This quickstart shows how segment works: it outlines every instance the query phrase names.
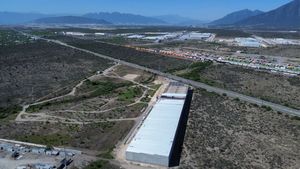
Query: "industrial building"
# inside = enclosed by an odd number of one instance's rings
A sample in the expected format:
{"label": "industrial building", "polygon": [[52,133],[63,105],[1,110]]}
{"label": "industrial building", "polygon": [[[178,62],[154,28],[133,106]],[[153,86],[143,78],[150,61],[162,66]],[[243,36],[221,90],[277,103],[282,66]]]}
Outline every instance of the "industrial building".
{"label": "industrial building", "polygon": [[191,32],[187,33],[180,37],[181,40],[206,40],[212,36],[212,34],[210,33],[202,33],[194,32]]}
{"label": "industrial building", "polygon": [[167,91],[164,93],[153,107],[148,116],[143,123],[137,133],[131,141],[126,151],[126,159],[130,161],[152,164],[164,166],[170,166],[179,164],[181,149],[185,132],[185,128],[189,111],[192,94],[192,90],[188,89],[188,87],[176,82],[172,82]]}
{"label": "industrial building", "polygon": [[140,39],[146,37],[144,35],[134,34],[135,35],[131,35],[127,36],[127,38],[132,39]]}
{"label": "industrial building", "polygon": [[257,39],[253,38],[235,38],[235,43],[236,41],[238,45],[244,47],[257,47],[255,48],[261,47],[261,44]]}
{"label": "industrial building", "polygon": [[77,32],[63,32],[64,35],[79,36],[85,36],[86,34],[85,33]]}

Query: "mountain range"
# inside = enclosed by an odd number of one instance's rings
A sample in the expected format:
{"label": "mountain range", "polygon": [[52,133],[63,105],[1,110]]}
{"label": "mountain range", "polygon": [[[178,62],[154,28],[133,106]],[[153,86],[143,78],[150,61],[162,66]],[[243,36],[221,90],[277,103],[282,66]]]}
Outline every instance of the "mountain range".
{"label": "mountain range", "polygon": [[257,10],[251,11],[253,10],[246,9],[244,10],[242,10],[235,12],[229,14],[220,19],[214,21],[209,24],[212,25],[229,25],[234,24],[238,22],[251,17],[254,16],[264,13],[264,12]]}
{"label": "mountain range", "polygon": [[53,23],[70,24],[68,23],[77,24],[81,24],[79,23],[85,24],[89,23],[94,24],[100,23],[101,24],[109,24],[111,23],[117,25],[168,25],[165,21],[152,17],[147,17],[145,16],[132,14],[115,12],[111,13],[104,12],[96,13],[88,13],[81,16],[75,16],[55,15],[51,15],[36,13],[28,13],[6,12],[0,12],[0,25],[22,24],[35,23],[42,23],[44,24]]}
{"label": "mountain range", "polygon": [[205,21],[193,19],[187,17],[183,17],[178,15],[163,15],[159,16],[154,16],[154,17],[163,21],[169,24],[177,26],[189,26],[191,25],[196,26],[200,26],[206,23],[209,23],[209,21]]}
{"label": "mountain range", "polygon": [[57,17],[49,17],[37,19],[31,22],[41,24],[99,24],[106,25],[111,24],[111,23],[101,19],[96,19],[84,17],[78,16],[61,16]]}
{"label": "mountain range", "polygon": [[102,19],[115,24],[126,25],[163,25],[167,24],[167,23],[159,19],[151,17],[147,17],[145,16],[132,14],[115,12],[111,13],[105,12],[100,12],[98,13],[90,13],[83,15],[84,17],[96,19]]}
{"label": "mountain range", "polygon": [[265,28],[300,28],[300,0],[294,0],[276,9],[266,12],[264,12],[257,10],[252,11],[247,9],[231,13],[222,18],[207,24],[207,22],[192,19],[175,15],[165,15],[152,17],[125,13],[114,12],[110,13],[106,12],[93,13],[89,13],[79,16],[51,15],[36,13],[27,13],[5,12],[0,12],[0,25],[19,24],[37,23],[46,24],[51,24],[55,23],[64,24],[104,24],[127,25],[165,25],[188,26],[201,26],[205,25],[221,27],[242,27]]}
{"label": "mountain range", "polygon": [[295,28],[299,29],[300,27],[300,0],[294,0],[276,9],[266,12],[259,11],[257,10],[253,11],[249,10],[244,10],[231,13],[222,18],[212,22],[208,25],[215,26],[228,26],[235,27],[268,28]]}
{"label": "mountain range", "polygon": [[238,22],[233,25],[237,26],[260,27],[266,28],[264,27],[288,28],[300,28],[300,0],[293,0],[293,1],[276,9],[270,11],[265,13],[254,16]]}

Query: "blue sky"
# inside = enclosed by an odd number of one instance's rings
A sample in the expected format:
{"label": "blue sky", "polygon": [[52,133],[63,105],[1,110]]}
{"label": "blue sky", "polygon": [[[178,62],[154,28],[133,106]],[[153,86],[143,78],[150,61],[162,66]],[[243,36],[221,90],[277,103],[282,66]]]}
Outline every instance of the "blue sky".
{"label": "blue sky", "polygon": [[170,14],[175,14],[201,20],[212,20],[223,16],[231,12],[243,9],[257,9],[265,11],[273,9],[291,1],[292,0],[1,0],[0,7],[0,11],[29,12],[36,12],[52,14],[54,13],[73,14],[82,14],[88,12],[112,12],[116,11],[121,12],[139,14],[148,16],[152,16]]}

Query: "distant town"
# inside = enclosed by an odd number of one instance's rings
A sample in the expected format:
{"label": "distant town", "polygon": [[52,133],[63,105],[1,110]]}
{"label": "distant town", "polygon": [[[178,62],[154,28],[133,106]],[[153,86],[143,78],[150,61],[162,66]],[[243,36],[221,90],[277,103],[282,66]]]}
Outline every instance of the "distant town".
{"label": "distant town", "polygon": [[[286,75],[294,76],[300,74],[300,64],[296,64],[293,62],[289,61],[283,56],[275,56],[243,53],[242,51],[237,51],[233,53],[217,54],[212,50],[207,50],[191,48],[187,47],[183,48],[174,48],[166,47],[163,49],[158,49],[149,47],[145,48],[127,45],[123,45],[141,51],[161,54],[166,56],[175,57],[181,59],[189,59],[195,61],[203,61],[208,60],[217,62],[243,66],[256,69],[268,70],[275,73],[282,73]],[[277,45],[295,45],[300,46],[300,40],[293,39],[273,38],[264,38],[257,36],[244,38],[239,37],[233,38],[217,38],[215,33],[202,33],[185,31],[183,32],[176,32],[172,33],[168,32],[145,32],[141,34],[128,33],[118,34],[112,34],[96,32],[94,34],[78,32],[59,32],[58,34],[69,36],[90,36],[121,37],[131,39],[137,39],[146,40],[156,44],[163,43],[181,41],[202,41],[212,43],[222,43],[230,46],[234,46],[254,48],[264,48],[273,47]]]}

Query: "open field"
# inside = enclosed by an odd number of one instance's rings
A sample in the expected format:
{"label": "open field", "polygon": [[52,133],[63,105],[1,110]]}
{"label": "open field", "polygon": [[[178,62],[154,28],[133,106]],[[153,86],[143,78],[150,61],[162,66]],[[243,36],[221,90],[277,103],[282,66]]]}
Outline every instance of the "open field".
{"label": "open field", "polygon": [[300,58],[299,54],[300,50],[300,46],[291,46],[293,45],[287,46],[279,45],[279,46],[267,48],[265,49],[257,48],[259,49],[245,49],[246,53],[255,54],[268,55],[275,56],[279,56],[286,57],[291,59],[296,58]]}
{"label": "open field", "polygon": [[15,31],[3,28],[0,28],[0,47],[4,46],[8,46],[18,44],[23,44],[27,43],[34,42],[34,40],[30,38],[15,32]]}
{"label": "open field", "polygon": [[191,168],[273,168],[299,168],[300,161],[299,148],[300,132],[300,121],[283,114],[277,113],[270,110],[253,105],[246,104],[234,99],[230,99],[225,96],[221,96],[201,90],[197,90],[194,95],[184,143],[184,148],[181,160],[180,168],[184,169]]}
{"label": "open field", "polygon": [[56,124],[44,122],[35,122],[17,123],[13,122],[5,124],[0,124],[0,134],[2,138],[10,139],[34,143],[47,145],[60,146],[72,147],[82,149],[88,149],[92,152],[97,153],[105,152],[109,150],[115,146],[120,139],[124,137],[131,128],[135,122],[132,121],[122,121],[118,122],[109,122],[95,123],[82,125],[68,124],[56,123]]}
{"label": "open field", "polygon": [[250,29],[249,33],[266,38],[279,38],[296,39],[300,39],[300,34],[299,30],[298,32],[280,31],[262,31],[264,30],[258,31],[259,30],[255,31],[256,30],[252,31]]}
{"label": "open field", "polygon": [[41,41],[35,41],[37,42],[16,45],[0,46],[0,91],[1,95],[0,102],[0,107],[7,107],[20,104],[33,102],[37,99],[52,94],[48,97],[52,97],[68,91],[80,80],[90,75],[99,70],[103,70],[111,65],[108,61],[99,58],[82,52],[80,52],[54,44]]}
{"label": "open field", "polygon": [[[70,147],[81,150],[94,156],[108,159],[112,158],[111,153],[116,144],[124,138],[134,125],[138,117],[147,106],[152,94],[157,90],[157,84],[154,83],[156,76],[146,72],[119,65],[114,65],[110,62],[88,54],[43,41],[36,41],[31,43],[16,44],[12,44],[5,46],[1,46],[0,56],[1,68],[1,74],[0,94],[1,92],[0,109],[0,132],[1,138],[11,139],[16,140],[53,146],[59,146]],[[107,161],[97,161],[86,168],[112,168],[117,166]],[[16,105],[29,104],[22,107]]]}
{"label": "open field", "polygon": [[282,45],[278,45],[274,47],[262,48],[256,48],[238,47],[239,46],[230,47],[225,45],[224,47],[226,48],[230,48],[230,51],[234,52],[238,51],[242,51],[243,53],[250,54],[268,55],[273,56],[279,56],[289,58],[291,59],[296,58],[300,58],[300,56],[297,54],[300,52],[300,48],[299,44],[298,46],[288,45],[290,46]]}
{"label": "open field", "polygon": [[141,45],[142,46],[146,44],[151,44],[156,43],[151,40],[148,40],[140,38],[127,38],[127,36],[115,36],[117,35],[111,36],[97,36],[94,35],[90,36],[86,36],[80,39],[84,39],[88,40],[88,39],[97,41],[107,43],[119,45],[124,45],[137,46]]}
{"label": "open field", "polygon": [[[25,111],[20,113],[16,119],[18,121],[24,122],[25,121],[31,121],[58,122],[76,124],[107,121],[114,121],[133,120],[138,117],[147,106],[148,102],[151,98],[151,93],[155,92],[157,89],[153,83],[156,77],[149,73],[124,66],[116,65],[104,71],[103,74],[96,74],[81,82],[71,93],[60,97],[28,106]],[[125,69],[128,71],[121,71]]]}
{"label": "open field", "polygon": [[185,70],[179,71],[175,73],[186,78],[206,83],[215,86],[227,89],[233,91],[260,98],[264,100],[269,101],[290,107],[300,109],[300,85],[300,78],[296,76],[297,77],[291,77],[259,71],[256,71],[252,69],[246,69],[246,68],[229,65],[221,64],[212,64],[208,65],[202,64],[202,67],[191,67]]}
{"label": "open field", "polygon": [[112,152],[118,142],[124,139],[127,134],[132,128],[141,114],[143,109],[147,107],[151,94],[157,90],[156,77],[149,73],[120,65],[115,65],[82,81],[74,87],[70,93],[62,96],[47,100],[42,101],[25,108],[16,119],[16,123],[13,119],[10,119],[0,125],[0,134],[2,138],[59,147],[70,147],[81,150],[86,153],[95,157],[96,161],[92,162],[86,162],[86,169],[101,168],[121,168],[110,161],[113,159]]}
{"label": "open field", "polygon": [[75,38],[63,36],[58,36],[54,39],[57,39],[66,43],[70,45],[75,46],[79,48],[85,49],[105,55],[118,59],[133,63],[150,68],[162,71],[163,72],[170,70],[176,69],[180,68],[185,67],[191,63],[191,62],[186,60],[173,58],[160,55],[151,53],[138,51],[134,49],[117,45],[114,45],[95,41],[91,40],[86,40]]}
{"label": "open field", "polygon": [[[157,90],[157,78],[149,73],[131,68],[121,65],[115,65],[103,71],[101,74],[96,74],[88,78],[77,85],[70,94],[54,99],[46,100],[30,106],[26,109],[19,118],[23,119],[19,121],[17,116],[17,122],[9,121],[0,125],[0,134],[3,138],[16,140],[47,145],[51,146],[68,147],[81,150],[85,153],[94,157],[93,162],[87,161],[85,169],[104,168],[120,168],[119,163],[113,159],[112,151],[119,142],[122,141],[140,117],[142,110],[146,108],[150,99],[150,95]],[[84,168],[82,166],[77,166],[72,169]],[[146,102],[144,98],[149,98]],[[39,116],[43,118],[36,118]]]}

